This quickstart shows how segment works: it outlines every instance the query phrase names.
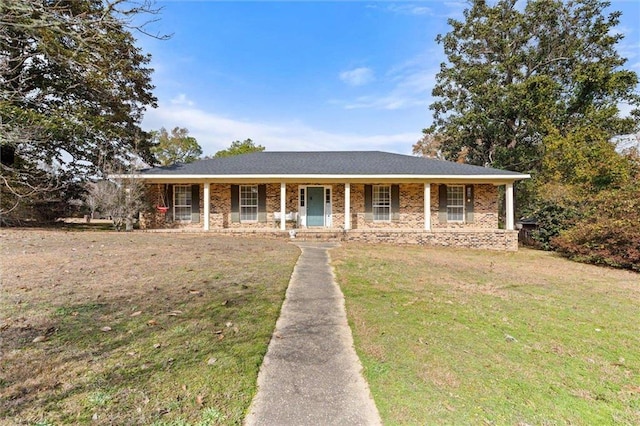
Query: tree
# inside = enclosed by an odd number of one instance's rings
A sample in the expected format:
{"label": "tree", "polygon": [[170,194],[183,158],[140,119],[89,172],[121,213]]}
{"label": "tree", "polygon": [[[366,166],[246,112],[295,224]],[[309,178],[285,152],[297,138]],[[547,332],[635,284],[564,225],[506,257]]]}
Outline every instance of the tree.
{"label": "tree", "polygon": [[134,218],[139,212],[147,207],[147,189],[144,184],[138,179],[122,177],[108,180],[101,180],[87,185],[87,191],[84,198],[85,204],[90,208],[92,212],[97,211],[111,218],[116,230],[121,230],[123,225],[128,232],[133,229]]}
{"label": "tree", "polygon": [[265,147],[260,145],[255,145],[251,139],[247,139],[241,142],[237,140],[233,142],[229,148],[216,152],[215,157],[225,157],[256,152],[260,152],[265,150]]}
{"label": "tree", "polygon": [[[146,107],[156,107],[156,99],[152,94],[150,57],[140,51],[130,30],[134,29],[132,21],[139,13],[157,13],[146,0],[135,5],[126,1],[78,0],[73,2],[49,0],[3,0],[0,4],[0,150],[2,154],[0,173],[3,195],[0,205],[0,216],[19,211],[19,206],[39,198],[66,197],[68,185],[99,172],[105,162],[123,163],[138,157],[150,163],[154,160],[150,150],[152,145],[149,135],[141,130],[139,125]],[[52,175],[50,169],[62,171]]]}
{"label": "tree", "polygon": [[194,137],[188,136],[189,132],[186,128],[175,127],[170,134],[164,127],[157,131],[152,133],[156,145],[150,149],[162,166],[166,166],[180,162],[185,163],[189,163],[198,159],[202,154],[202,149]]}
{"label": "tree", "polygon": [[[439,35],[436,40],[443,45],[448,62],[441,64],[433,94],[437,99],[430,106],[434,115],[433,125],[426,130],[426,134],[437,134],[447,138],[441,149],[447,158],[456,159],[463,152],[468,162],[527,172],[540,171],[544,152],[543,140],[552,133],[565,138],[572,130],[588,123],[603,132],[607,140],[616,134],[631,133],[637,125],[638,109],[640,98],[635,92],[638,82],[636,73],[622,68],[626,61],[614,49],[623,36],[613,30],[619,21],[620,12],[602,15],[609,2],[597,0],[577,0],[570,2],[555,0],[528,0],[523,11],[516,7],[517,0],[499,0],[492,6],[481,0],[476,0],[464,13],[465,21],[449,20],[452,30],[445,35]],[[636,107],[631,117],[619,118],[617,104],[624,101]]]}
{"label": "tree", "polygon": [[[424,128],[422,138],[412,146],[412,151],[413,155],[444,160],[445,156],[443,152],[443,147],[447,142],[443,135],[430,133]],[[455,161],[461,163],[465,161],[467,150],[462,150]]]}

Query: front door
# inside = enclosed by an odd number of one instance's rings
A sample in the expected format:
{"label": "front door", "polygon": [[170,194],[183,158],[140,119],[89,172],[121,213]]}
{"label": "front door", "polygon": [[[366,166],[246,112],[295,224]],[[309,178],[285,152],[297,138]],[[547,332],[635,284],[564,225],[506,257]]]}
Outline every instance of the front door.
{"label": "front door", "polygon": [[307,217],[307,226],[324,226],[324,187],[307,187],[307,211],[306,209]]}

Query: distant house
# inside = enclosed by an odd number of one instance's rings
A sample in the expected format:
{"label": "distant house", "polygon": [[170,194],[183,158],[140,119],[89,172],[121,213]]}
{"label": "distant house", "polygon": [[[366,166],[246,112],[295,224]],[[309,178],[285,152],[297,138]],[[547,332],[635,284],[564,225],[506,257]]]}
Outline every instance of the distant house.
{"label": "distant house", "polygon": [[[517,233],[514,229],[513,186],[516,181],[529,178],[527,174],[424,158],[383,152],[270,152],[266,151],[231,157],[207,159],[191,163],[145,169],[127,176],[144,180],[149,186],[150,202],[158,208],[141,214],[141,227],[148,229],[181,228],[232,234],[258,233],[266,236],[333,239],[447,246],[458,246],[510,250],[517,250]],[[499,186],[505,187],[507,215],[505,229],[499,229]]]}

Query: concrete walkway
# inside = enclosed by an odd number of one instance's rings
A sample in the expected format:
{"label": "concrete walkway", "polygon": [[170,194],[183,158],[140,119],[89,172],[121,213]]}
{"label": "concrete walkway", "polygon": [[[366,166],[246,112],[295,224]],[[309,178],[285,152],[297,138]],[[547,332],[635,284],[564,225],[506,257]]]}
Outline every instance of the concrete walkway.
{"label": "concrete walkway", "polygon": [[246,426],[261,425],[381,425],[380,418],[365,381],[361,374],[361,365],[353,347],[351,332],[347,322],[343,296],[335,281],[329,262],[328,248],[336,247],[336,243],[297,243],[302,252],[294,269],[279,319],[258,377],[258,391],[245,422]]}

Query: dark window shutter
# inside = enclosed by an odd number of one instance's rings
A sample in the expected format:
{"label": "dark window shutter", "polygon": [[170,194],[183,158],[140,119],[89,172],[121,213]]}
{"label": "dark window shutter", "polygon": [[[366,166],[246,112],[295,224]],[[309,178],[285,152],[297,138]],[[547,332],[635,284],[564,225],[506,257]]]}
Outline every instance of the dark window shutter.
{"label": "dark window shutter", "polygon": [[239,194],[239,185],[231,185],[230,191],[231,193],[231,222],[236,223],[240,222]]}
{"label": "dark window shutter", "polygon": [[369,221],[373,220],[372,197],[372,185],[365,185],[364,188],[364,202],[365,220],[369,220]]}
{"label": "dark window shutter", "polygon": [[191,199],[192,223],[200,223],[200,184],[195,184],[191,186]]}
{"label": "dark window shutter", "polygon": [[165,197],[166,205],[168,208],[165,218],[166,221],[173,221],[173,217],[174,191],[174,185],[170,184],[166,185]]}
{"label": "dark window shutter", "polygon": [[465,185],[465,223],[474,223],[474,185]]}
{"label": "dark window shutter", "polygon": [[267,222],[266,195],[266,184],[261,184],[263,185],[258,185],[258,222]]}
{"label": "dark window shutter", "polygon": [[441,183],[439,186],[439,223],[447,223],[447,185]]}
{"label": "dark window shutter", "polygon": [[391,185],[391,221],[400,221],[400,194],[399,185]]}

